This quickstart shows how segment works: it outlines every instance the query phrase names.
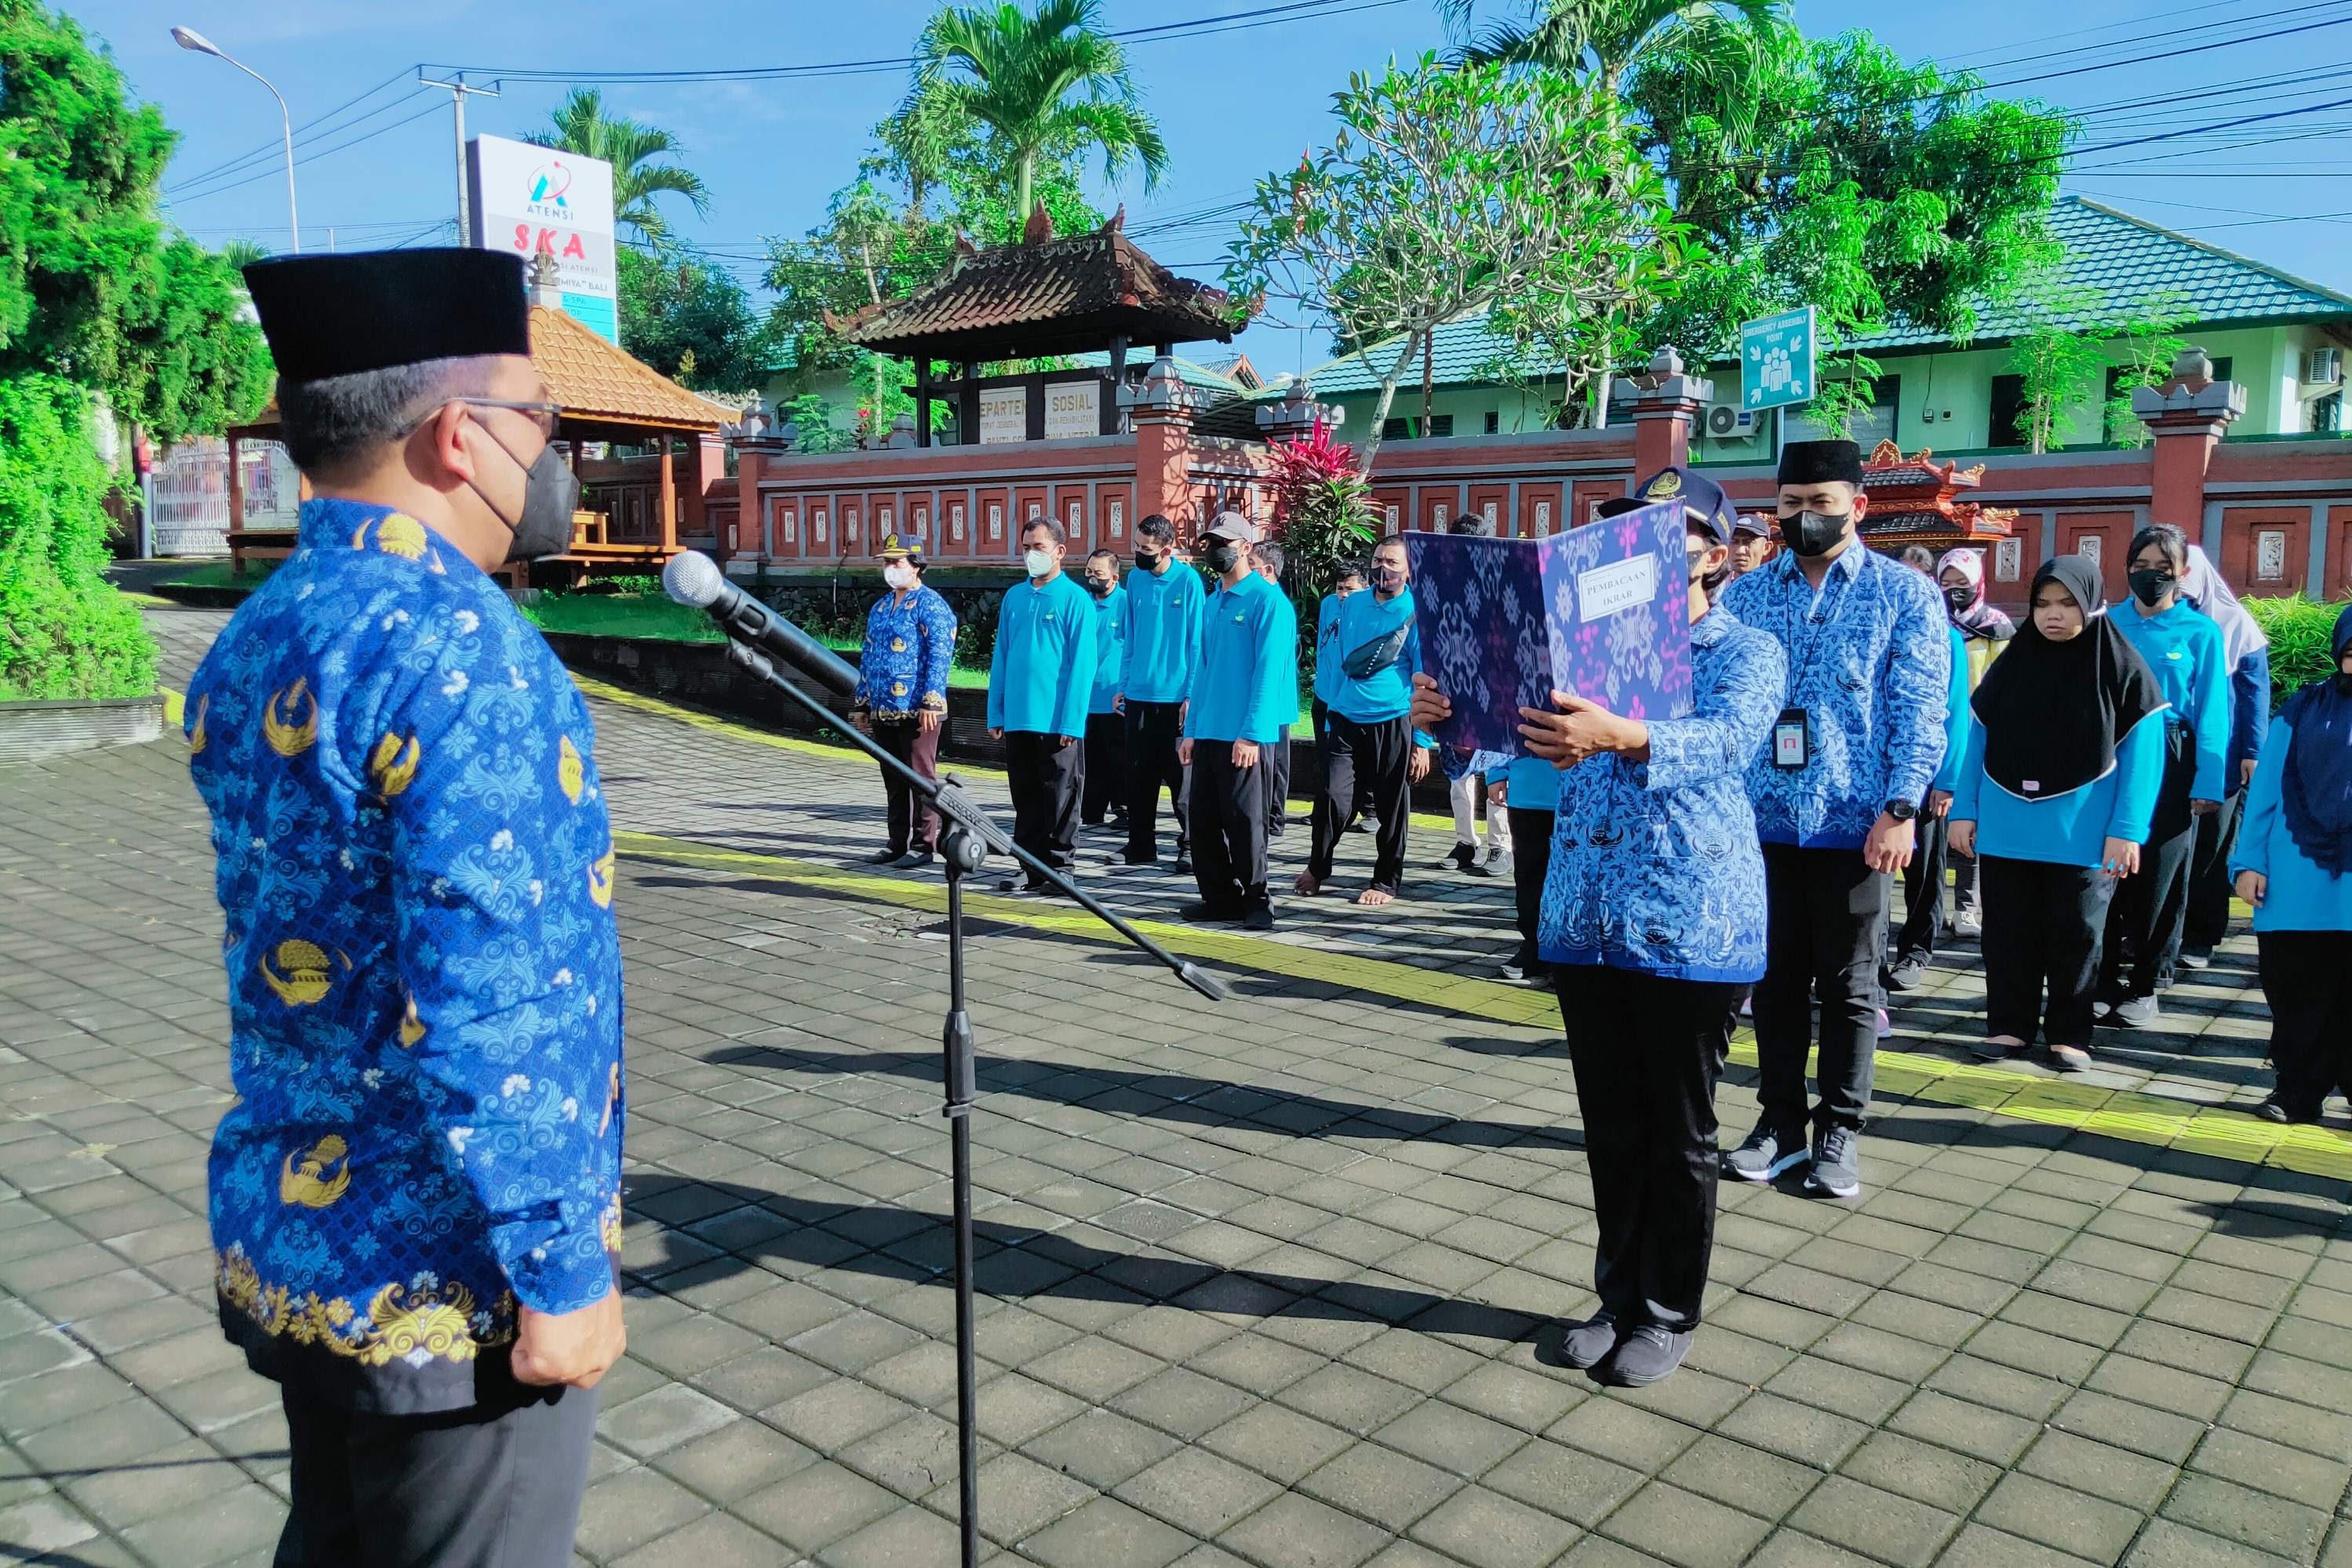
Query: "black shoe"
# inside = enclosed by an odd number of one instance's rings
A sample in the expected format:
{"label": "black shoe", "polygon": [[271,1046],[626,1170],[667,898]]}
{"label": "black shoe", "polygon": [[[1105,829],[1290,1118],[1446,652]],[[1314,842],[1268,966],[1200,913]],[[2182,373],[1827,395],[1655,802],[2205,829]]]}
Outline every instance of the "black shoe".
{"label": "black shoe", "polygon": [[1377,831],[1379,825],[1378,818],[1370,816],[1359,818],[1350,823],[1345,831],[1353,833],[1371,833]]}
{"label": "black shoe", "polygon": [[1886,989],[1899,993],[1914,990],[1924,978],[1927,967],[1926,958],[1912,954],[1900,958],[1886,970],[1884,978]]}
{"label": "black shoe", "polygon": [[1285,837],[1286,828],[1286,824],[1275,822],[1268,825],[1266,834],[1269,841],[1280,840]]}
{"label": "black shoe", "polygon": [[1248,910],[1242,919],[1242,925],[1246,930],[1256,932],[1272,931],[1275,927],[1275,921],[1269,906],[1260,905]]}
{"label": "black shoe", "polygon": [[1187,852],[1180,851],[1172,869],[1172,874],[1181,876],[1192,874],[1194,870],[1192,860]]}
{"label": "black shoe", "polygon": [[1721,1155],[1724,1174],[1740,1180],[1757,1183],[1767,1183],[1811,1160],[1811,1152],[1807,1134],[1801,1130],[1779,1130],[1761,1121],[1740,1146]]}
{"label": "black shoe", "polygon": [[887,865],[902,857],[907,852],[903,849],[886,849],[861,858],[863,863],[874,865]]}
{"label": "black shoe", "polygon": [[2274,1092],[2253,1109],[2252,1114],[2267,1122],[2279,1124],[2315,1124],[2322,1121],[2321,1108],[2314,1107],[2306,1112],[2285,1103]]}
{"label": "black shoe", "polygon": [[929,849],[912,850],[890,862],[887,869],[903,870],[921,869],[930,865],[934,860],[934,852]]}
{"label": "black shoe", "polygon": [[1476,846],[1457,842],[1446,857],[1437,863],[1441,870],[1449,866],[1459,871],[1469,872],[1477,862],[1478,853]]}
{"label": "black shoe", "polygon": [[1660,1383],[1678,1369],[1691,1348],[1693,1334],[1677,1333],[1654,1324],[1644,1324],[1618,1339],[1608,1359],[1592,1369],[1594,1380],[1615,1386],[1640,1387]]}
{"label": "black shoe", "polygon": [[1570,1329],[1563,1338],[1561,1345],[1562,1359],[1570,1366],[1581,1370],[1594,1366],[1606,1357],[1618,1343],[1619,1335],[1615,1319],[1604,1312]]}
{"label": "black shoe", "polygon": [[999,881],[996,890],[1000,894],[1014,897],[1031,898],[1053,895],[1059,891],[1053,884],[1043,882],[1032,882],[1008,877]]}
{"label": "black shoe", "polygon": [[1240,922],[1244,917],[1244,912],[1237,906],[1213,904],[1206,901],[1195,901],[1185,904],[1178,911],[1181,919],[1196,924],[1233,924]]}
{"label": "black shoe", "polygon": [[1150,853],[1141,852],[1130,846],[1122,851],[1121,863],[1128,866],[1155,866],[1159,863],[1156,850]]}
{"label": "black shoe", "polygon": [[1523,943],[1511,957],[1506,960],[1501,967],[1501,975],[1504,979],[1511,981],[1521,981],[1528,978],[1539,964],[1532,945]]}

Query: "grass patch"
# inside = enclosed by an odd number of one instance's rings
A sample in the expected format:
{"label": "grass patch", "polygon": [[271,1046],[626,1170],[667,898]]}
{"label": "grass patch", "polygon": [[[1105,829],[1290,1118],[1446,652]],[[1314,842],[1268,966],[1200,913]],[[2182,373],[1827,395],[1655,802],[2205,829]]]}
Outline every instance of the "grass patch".
{"label": "grass patch", "polygon": [[656,595],[547,592],[522,607],[524,615],[545,632],[583,635],[706,643],[722,643],[723,635],[705,614]]}
{"label": "grass patch", "polygon": [[258,587],[281,562],[275,559],[257,559],[249,561],[243,574],[235,572],[231,561],[221,559],[192,564],[167,580],[163,585],[204,589],[247,591]]}

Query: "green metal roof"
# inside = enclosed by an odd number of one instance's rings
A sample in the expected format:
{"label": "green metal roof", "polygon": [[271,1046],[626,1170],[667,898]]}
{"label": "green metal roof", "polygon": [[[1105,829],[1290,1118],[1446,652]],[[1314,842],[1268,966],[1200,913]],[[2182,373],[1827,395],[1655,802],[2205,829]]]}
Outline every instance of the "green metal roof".
{"label": "green metal roof", "polygon": [[[2094,317],[2126,310],[2168,290],[2177,298],[2192,328],[2352,318],[2352,298],[2087,199],[2070,196],[2054,203],[2049,220],[2052,234],[2066,247],[2065,281],[2091,291]],[[1489,368],[1510,353],[1508,340],[1489,330],[1482,316],[1441,326],[1433,335],[1434,382],[1445,386],[1488,383],[1497,379]],[[1373,392],[1402,340],[1330,361],[1309,374],[1318,396]],[[1903,327],[1860,340],[1864,351],[1928,348],[1948,344],[1945,335]],[[2003,341],[2025,324],[2014,310],[1985,308],[1976,341],[1981,344]],[[1399,384],[1402,392],[1418,385],[1421,370],[1417,358]],[[1560,374],[1557,363],[1535,368],[1538,376]]]}

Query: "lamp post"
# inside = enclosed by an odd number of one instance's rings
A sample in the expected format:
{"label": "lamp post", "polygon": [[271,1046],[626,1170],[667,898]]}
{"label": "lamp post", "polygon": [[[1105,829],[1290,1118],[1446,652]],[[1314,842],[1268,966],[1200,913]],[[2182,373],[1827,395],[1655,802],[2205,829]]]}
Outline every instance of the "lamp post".
{"label": "lamp post", "polygon": [[279,103],[284,141],[293,254],[299,255],[301,251],[296,196],[293,148],[291,140],[290,119],[284,99],[271,82],[191,28],[174,26],[171,30],[172,37],[182,48],[219,57],[253,78],[269,90]]}

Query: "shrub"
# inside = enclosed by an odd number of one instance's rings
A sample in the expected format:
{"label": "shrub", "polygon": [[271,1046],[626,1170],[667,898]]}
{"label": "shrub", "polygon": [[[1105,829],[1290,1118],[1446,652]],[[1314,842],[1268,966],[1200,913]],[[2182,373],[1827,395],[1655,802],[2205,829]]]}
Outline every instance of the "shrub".
{"label": "shrub", "polygon": [[105,540],[110,520],[101,505],[113,481],[89,438],[89,392],[55,376],[30,374],[0,380],[0,700],[140,696],[154,691],[156,651],[133,604],[100,575],[108,559]]}
{"label": "shrub", "polygon": [[2244,599],[2243,605],[2270,640],[2270,665],[2273,713],[2303,685],[2330,674],[2335,664],[2330,653],[2334,626],[2344,605],[2308,598],[2300,592],[2284,597]]}

